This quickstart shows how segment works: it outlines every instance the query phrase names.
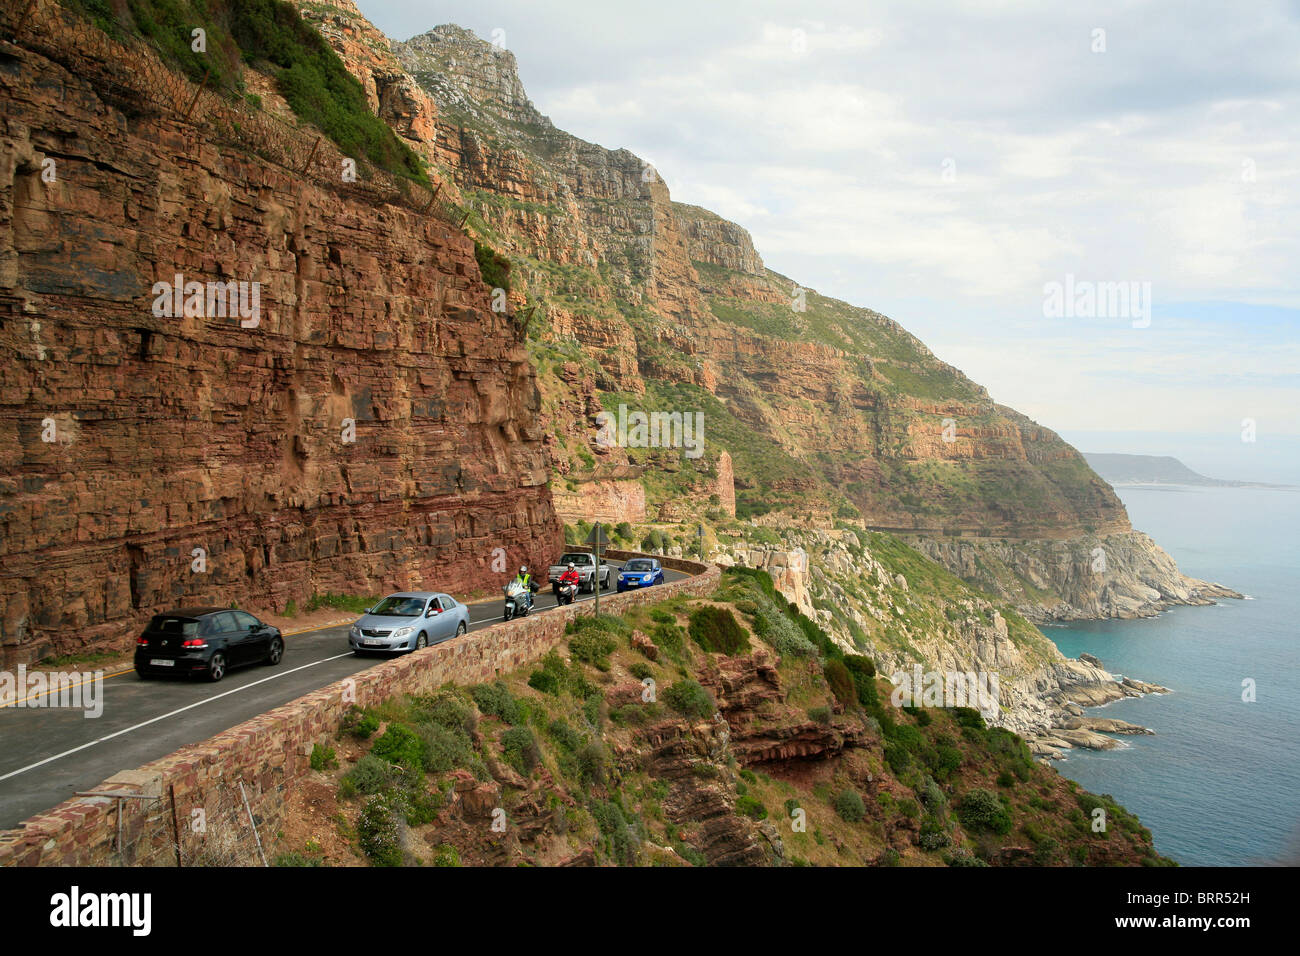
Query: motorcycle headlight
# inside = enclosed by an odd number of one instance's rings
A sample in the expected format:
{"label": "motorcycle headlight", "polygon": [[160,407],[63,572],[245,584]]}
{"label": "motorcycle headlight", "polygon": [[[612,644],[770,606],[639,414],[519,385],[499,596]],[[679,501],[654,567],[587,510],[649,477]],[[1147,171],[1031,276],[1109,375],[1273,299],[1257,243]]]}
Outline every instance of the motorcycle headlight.
{"label": "motorcycle headlight", "polygon": [[403,637],[408,635],[415,629],[412,627],[406,627],[400,629],[395,632],[394,637]]}

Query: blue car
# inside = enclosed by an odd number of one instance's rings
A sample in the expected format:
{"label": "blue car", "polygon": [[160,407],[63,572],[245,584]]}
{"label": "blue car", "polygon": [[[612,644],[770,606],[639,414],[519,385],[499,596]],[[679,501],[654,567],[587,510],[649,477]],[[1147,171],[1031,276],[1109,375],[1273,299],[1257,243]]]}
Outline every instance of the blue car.
{"label": "blue car", "polygon": [[617,591],[621,593],[626,590],[642,588],[664,583],[664,572],[658,560],[649,558],[635,558],[627,561],[618,576],[617,583]]}

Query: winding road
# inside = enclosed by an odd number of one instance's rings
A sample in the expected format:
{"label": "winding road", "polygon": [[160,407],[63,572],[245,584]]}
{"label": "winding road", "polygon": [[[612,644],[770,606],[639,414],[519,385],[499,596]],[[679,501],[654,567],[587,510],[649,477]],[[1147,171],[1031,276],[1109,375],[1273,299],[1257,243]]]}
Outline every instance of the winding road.
{"label": "winding road", "polygon": [[[11,829],[22,821],[108,779],[120,771],[137,767],[227,730],[251,718],[381,662],[381,657],[358,658],[347,648],[347,623],[286,634],[286,652],[278,667],[252,666],[233,671],[216,685],[197,679],[142,680],[131,670],[104,675],[101,716],[87,719],[82,710],[15,706],[0,708],[0,829]],[[473,632],[503,622],[500,598],[470,604],[471,632],[459,640],[472,640]],[[537,594],[534,613],[544,613],[556,604],[548,588]],[[688,577],[684,573],[665,569],[665,581]],[[580,595],[578,601],[592,601],[595,595]]]}

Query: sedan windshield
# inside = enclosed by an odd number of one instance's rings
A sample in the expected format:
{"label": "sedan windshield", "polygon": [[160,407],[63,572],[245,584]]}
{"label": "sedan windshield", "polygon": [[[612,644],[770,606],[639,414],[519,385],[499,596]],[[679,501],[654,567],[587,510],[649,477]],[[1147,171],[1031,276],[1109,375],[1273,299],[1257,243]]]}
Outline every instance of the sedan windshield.
{"label": "sedan windshield", "polygon": [[403,596],[391,596],[386,598],[373,608],[370,613],[374,615],[384,616],[411,617],[417,616],[423,613],[425,606],[425,599]]}
{"label": "sedan windshield", "polygon": [[653,570],[653,565],[651,561],[647,560],[632,560],[625,563],[624,570],[636,572],[647,572]]}

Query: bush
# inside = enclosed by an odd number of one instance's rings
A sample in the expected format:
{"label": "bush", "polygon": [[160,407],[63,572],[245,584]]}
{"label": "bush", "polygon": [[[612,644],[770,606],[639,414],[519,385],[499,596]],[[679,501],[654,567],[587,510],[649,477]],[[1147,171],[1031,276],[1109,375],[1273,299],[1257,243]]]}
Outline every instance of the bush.
{"label": "bush", "polygon": [[475,239],[475,254],[483,282],[491,288],[502,288],[508,292],[510,288],[510,272],[511,266],[509,260],[502,256],[489,246]]}
{"label": "bush", "polygon": [[454,846],[444,843],[439,846],[436,851],[431,864],[436,867],[461,867],[461,862],[458,852]]}
{"label": "bush", "polygon": [[276,867],[318,867],[322,865],[320,857],[314,857],[299,853],[295,851],[290,851],[276,856],[272,865]]}
{"label": "bush", "polygon": [[684,679],[669,686],[663,694],[665,702],[676,711],[688,717],[704,718],[712,715],[718,709],[710,692],[696,681],[689,679]]}
{"label": "bush", "polygon": [[684,629],[673,622],[670,615],[670,622],[659,622],[655,624],[650,636],[652,640],[660,649],[673,656],[679,656],[683,650],[686,633]]}
{"label": "bush", "polygon": [[423,746],[423,768],[428,772],[441,773],[467,765],[472,754],[472,744],[458,723],[453,730],[439,723],[428,722],[417,725],[416,729]]}
{"label": "bush", "polygon": [[511,728],[502,733],[501,742],[503,754],[508,763],[524,776],[529,776],[541,760],[541,756],[537,741],[531,729],[521,726]]}
{"label": "bush", "polygon": [[352,706],[344,715],[340,725],[340,732],[361,740],[367,740],[378,729],[380,722],[376,716],[360,708]]}
{"label": "bush", "polygon": [[646,661],[636,661],[629,667],[629,671],[633,676],[642,681],[653,676],[653,669]]}
{"label": "bush", "polygon": [[1005,835],[1011,829],[1012,821],[1010,813],[995,794],[985,788],[973,788],[964,795],[956,806],[957,815],[964,827],[974,832],[988,832]]}
{"label": "bush", "polygon": [[694,610],[690,615],[688,629],[690,637],[706,652],[714,652],[732,655],[748,650],[750,646],[747,636],[736,621],[731,609],[712,605],[705,605]]}
{"label": "bush", "polygon": [[874,662],[871,658],[860,655],[845,655],[843,659],[846,666],[856,679],[862,678],[869,679],[874,679],[877,673]]}
{"label": "bush", "polygon": [[750,603],[757,609],[754,625],[755,633],[770,644],[779,655],[797,657],[814,657],[817,653],[817,648],[800,627],[770,599],[756,595],[756,600]]}
{"label": "bush", "polygon": [[823,670],[826,679],[835,697],[844,705],[850,707],[854,706],[858,699],[857,688],[851,675],[843,661],[838,659],[830,659],[825,662]]}
{"label": "bush", "polygon": [[423,769],[425,758],[425,749],[423,741],[414,731],[402,724],[391,724],[373,746],[371,752],[375,756],[394,764],[411,769]]}
{"label": "bush", "polygon": [[599,800],[591,803],[589,809],[599,828],[602,838],[602,849],[619,864],[632,864],[636,862],[638,847],[635,839],[621,808],[611,801]]}
{"label": "bush", "polygon": [[411,707],[412,719],[417,723],[432,723],[450,730],[472,734],[476,727],[477,717],[473,706],[468,699],[456,692],[444,690],[431,695],[417,697],[412,700]]}
{"label": "bush", "polygon": [[863,820],[866,815],[865,805],[861,797],[855,790],[845,789],[836,796],[834,803],[834,809],[843,820],[850,823],[857,823]]}
{"label": "bush", "polygon": [[322,771],[335,768],[338,764],[335,749],[327,745],[315,744],[311,753],[310,760],[311,769],[315,771]]}
{"label": "bush", "polygon": [[403,861],[400,842],[401,830],[397,801],[389,794],[378,794],[368,801],[361,811],[357,825],[361,848],[376,866],[401,866]]}
{"label": "bush", "polygon": [[755,820],[767,819],[768,811],[761,801],[754,797],[746,794],[738,797],[735,806],[736,812]]}
{"label": "bush", "polygon": [[610,667],[609,656],[617,645],[612,635],[593,629],[587,629],[570,637],[568,645],[572,659],[591,664],[601,671],[608,671]]}
{"label": "bush", "polygon": [[550,723],[548,731],[556,742],[567,751],[577,753],[585,739],[562,718],[557,718]]}
{"label": "bush", "polygon": [[476,684],[471,690],[471,694],[480,711],[485,714],[495,716],[512,725],[522,723],[523,717],[517,701],[513,697],[504,683],[498,681],[492,684]]}
{"label": "bush", "polygon": [[603,785],[607,779],[609,758],[604,746],[599,740],[592,740],[581,745],[577,752],[577,761],[579,774],[583,781],[590,784]]}
{"label": "bush", "polygon": [[343,778],[341,783],[346,785],[351,791],[367,795],[373,795],[385,789],[392,783],[394,775],[392,770],[386,762],[370,753],[361,758]]}
{"label": "bush", "polygon": [[830,708],[826,706],[820,706],[811,708],[807,711],[808,717],[815,722],[825,725],[830,725],[832,718],[832,712]]}

